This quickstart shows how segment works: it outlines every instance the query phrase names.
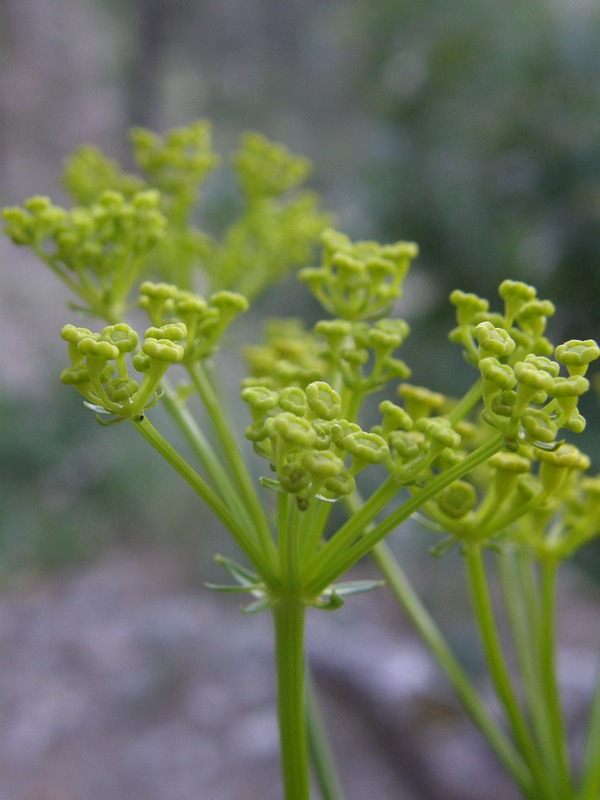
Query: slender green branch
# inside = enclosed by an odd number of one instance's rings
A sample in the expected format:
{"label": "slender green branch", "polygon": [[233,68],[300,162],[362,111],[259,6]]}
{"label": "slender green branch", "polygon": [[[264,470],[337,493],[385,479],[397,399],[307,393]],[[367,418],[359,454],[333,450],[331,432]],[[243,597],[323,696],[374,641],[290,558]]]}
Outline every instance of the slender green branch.
{"label": "slender green branch", "polygon": [[555,614],[556,577],[559,563],[554,559],[543,559],[540,568],[541,599],[540,636],[540,681],[548,711],[553,748],[560,781],[561,796],[568,797],[572,795],[572,784],[568,760],[564,719],[561,707],[558,680],[556,670],[556,649]]}
{"label": "slender green branch", "polygon": [[132,422],[141,434],[186,481],[227,528],[255,567],[260,565],[262,577],[273,581],[277,585],[276,575],[272,574],[262,558],[257,545],[243,525],[224,502],[207,483],[161,435],[145,416]]}
{"label": "slender green branch", "polygon": [[540,658],[539,635],[540,599],[536,589],[537,583],[529,555],[509,552],[497,560],[503,595],[523,688],[524,698],[531,722],[533,732],[548,773],[557,786],[560,782],[560,767],[556,758],[552,738],[550,716],[550,711],[546,702],[540,676],[543,668]]}
{"label": "slender green branch", "polygon": [[526,797],[537,800],[534,790],[532,776],[526,763],[486,708],[476,688],[454,655],[440,630],[414,590],[397,560],[386,542],[380,542],[371,550],[371,555],[385,579],[388,586],[403,608],[438,663],[445,673],[471,718],[485,736],[500,761],[519,786]]}
{"label": "slender green branch", "polygon": [[365,504],[327,543],[318,554],[319,563],[325,565],[320,570],[317,568],[307,588],[312,593],[318,594],[365,555],[380,541],[444,488],[471,471],[501,449],[504,444],[503,434],[499,433],[457,464],[440,474],[424,487],[418,490],[395,511],[365,534],[365,528],[381,510],[381,503],[371,504],[380,492],[388,496],[388,501],[393,497],[393,480],[390,487],[387,481]]}
{"label": "slender green branch", "polygon": [[196,456],[206,471],[208,477],[221,496],[249,528],[254,528],[255,522],[249,513],[232,482],[229,476],[216,455],[211,445],[201,430],[185,405],[177,401],[175,391],[164,377],[161,385],[164,391],[162,402],[174,421],[177,425]]}
{"label": "slender green branch", "polygon": [[272,567],[276,564],[276,550],[265,514],[245,465],[243,458],[231,429],[231,424],[224,414],[220,403],[201,365],[195,365],[189,368],[189,372],[195,387],[210,417],[223,450],[223,454],[246,505],[254,521],[263,553]]}
{"label": "slender green branch", "polygon": [[544,767],[519,704],[503,654],[492,607],[480,543],[470,542],[464,545],[464,549],[468,581],[474,614],[477,623],[491,678],[498,697],[504,707],[516,742],[534,774],[540,790],[539,798],[561,797],[556,794],[558,787],[553,785]]}
{"label": "slender green branch", "polygon": [[304,636],[305,607],[300,600],[292,597],[280,599],[273,609],[275,632],[275,655],[278,691],[278,713],[280,730],[281,764],[284,793],[284,800],[310,800],[308,751],[305,691],[305,669]]}
{"label": "slender green branch", "polygon": [[596,800],[600,795],[600,658],[598,662],[595,693],[590,713],[585,749],[582,761],[581,772],[582,777],[580,790],[576,800]]}
{"label": "slender green branch", "polygon": [[468,415],[481,399],[482,395],[482,380],[480,379],[475,382],[448,416],[449,422],[454,426]]}
{"label": "slender green branch", "polygon": [[306,673],[306,696],[309,750],[316,777],[320,786],[322,800],[344,800],[345,795],[336,766],[319,705],[309,667]]}

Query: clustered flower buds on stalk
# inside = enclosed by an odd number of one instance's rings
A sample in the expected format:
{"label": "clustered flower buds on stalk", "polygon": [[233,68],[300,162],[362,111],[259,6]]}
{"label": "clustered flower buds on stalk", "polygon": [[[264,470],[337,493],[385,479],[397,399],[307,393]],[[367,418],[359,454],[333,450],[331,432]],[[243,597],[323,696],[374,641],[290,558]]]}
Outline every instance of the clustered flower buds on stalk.
{"label": "clustered flower buds on stalk", "polygon": [[[345,596],[375,588],[377,581],[335,582],[371,551],[403,604],[528,800],[572,796],[553,659],[552,601],[556,566],[600,532],[600,477],[586,477],[591,460],[569,441],[587,426],[578,403],[589,389],[588,368],[600,355],[600,348],[592,339],[568,341],[555,348],[545,333],[555,307],[524,282],[505,279],[499,288],[502,310],[491,310],[489,300],[456,289],[450,297],[458,321],[449,338],[461,347],[475,383],[459,400],[410,382],[411,370],[397,354],[411,331],[393,312],[418,247],[413,243],[354,242],[331,227],[314,194],[298,191],[311,165],[256,133],[246,135],[232,161],[243,199],[243,212],[218,239],[197,229],[192,215],[205,179],[220,161],[212,151],[209,123],[201,121],[161,136],[139,128],[132,133],[134,156],[141,174],[131,175],[94,148],[82,148],[67,163],[64,182],[78,205],[68,211],[39,196],[4,212],[7,232],[16,244],[29,246],[73,292],[79,311],[105,320],[100,332],[68,323],[61,331],[71,363],[61,374],[62,382],[75,388],[104,425],[127,419],[182,476],[232,534],[252,568],[220,556],[218,560],[239,585],[217,589],[249,592],[253,599],[246,611],[272,610],[275,623],[286,800],[308,799],[308,759],[305,739],[302,632],[306,606],[337,609]],[[462,547],[473,606],[490,672],[515,745],[486,713],[475,691],[383,545],[383,539],[412,515],[444,537],[431,550],[439,556],[455,545]],[[299,270],[299,277],[332,318],[320,320],[310,332],[296,319],[272,320],[266,326],[264,344],[244,348],[249,370],[240,392],[251,419],[244,434],[269,467],[259,483],[276,494],[261,498],[244,463],[240,445],[211,380],[212,359],[228,329],[253,298],[285,271],[308,263],[314,241],[321,234],[322,264]],[[517,656],[533,630],[533,657],[527,654],[524,701],[532,707],[522,714],[497,638],[480,550],[491,545],[507,554],[504,582],[536,600],[515,622]],[[161,397],[199,463],[200,474],[156,430],[146,415]],[[582,800],[592,800],[600,790],[600,773],[594,766],[600,741],[600,711],[591,719]],[[151,323],[142,337],[123,320],[139,281],[139,303]],[[186,405],[196,390],[213,429],[206,437]],[[186,371],[189,385],[174,393],[165,375],[174,364]],[[331,504],[339,501],[348,519],[333,531],[330,525]],[[194,293],[194,271],[200,268],[209,284],[205,296]],[[525,556],[518,579],[510,568],[513,553]],[[378,409],[372,424],[365,423],[365,407]],[[377,486],[363,499],[363,486]],[[378,406],[365,401],[379,393]]]}

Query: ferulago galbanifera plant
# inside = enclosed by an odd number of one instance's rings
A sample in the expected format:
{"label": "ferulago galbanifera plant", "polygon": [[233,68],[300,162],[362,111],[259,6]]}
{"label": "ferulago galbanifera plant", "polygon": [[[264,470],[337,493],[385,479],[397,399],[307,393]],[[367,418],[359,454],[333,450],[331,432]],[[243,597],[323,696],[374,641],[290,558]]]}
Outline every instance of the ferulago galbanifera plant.
{"label": "ferulago galbanifera plant", "polygon": [[[555,307],[522,281],[503,280],[496,303],[456,288],[450,296],[457,322],[449,337],[463,352],[472,387],[458,399],[411,382],[411,371],[400,355],[410,327],[394,313],[407,274],[418,253],[415,243],[355,242],[332,228],[315,195],[300,189],[310,164],[257,134],[247,134],[232,161],[243,199],[241,212],[219,239],[195,227],[196,209],[204,180],[217,165],[206,121],[160,136],[137,128],[131,137],[140,174],[130,174],[94,148],[81,148],[67,163],[63,181],[78,205],[66,210],[39,196],[4,212],[7,233],[17,245],[29,246],[71,291],[73,317],[62,329],[67,361],[61,377],[103,425],[131,424],[181,476],[227,529],[239,547],[241,563],[217,557],[235,583],[211,588],[249,594],[245,612],[267,612],[273,617],[283,792],[285,800],[309,800],[310,748],[322,798],[343,799],[343,783],[332,764],[312,700],[307,696],[304,636],[306,609],[336,610],[350,595],[376,588],[381,582],[348,580],[346,573],[367,554],[377,562],[384,582],[405,609],[505,769],[528,800],[597,800],[600,796],[600,687],[592,699],[584,746],[576,764],[570,751],[556,670],[556,579],[559,568],[575,551],[600,533],[600,477],[589,476],[590,460],[575,443],[586,427],[578,402],[589,389],[588,367],[600,356],[598,345],[588,338],[553,344],[546,329]],[[413,516],[434,532],[433,555],[460,547],[475,621],[502,717],[493,715],[418,597],[384,539]],[[226,417],[214,377],[223,343],[236,341],[230,332],[253,299],[279,276],[296,267],[300,281],[322,305],[326,316],[309,331],[296,319],[270,320],[263,342],[244,348],[248,371],[240,392],[249,419],[243,432]],[[509,669],[488,587],[491,570],[499,572],[517,666]],[[192,462],[154,426],[153,408],[160,402],[167,408],[196,462]],[[258,484],[244,463],[245,439],[250,441],[263,468]],[[193,394],[202,401],[211,430],[199,426],[188,405]],[[127,314],[136,305],[148,316],[144,327],[134,330]],[[346,510],[345,522],[332,524],[333,504]],[[308,267],[317,239],[322,250],[318,265]],[[376,419],[369,419],[364,407],[377,408]],[[197,275],[202,275],[203,294],[197,293]]]}

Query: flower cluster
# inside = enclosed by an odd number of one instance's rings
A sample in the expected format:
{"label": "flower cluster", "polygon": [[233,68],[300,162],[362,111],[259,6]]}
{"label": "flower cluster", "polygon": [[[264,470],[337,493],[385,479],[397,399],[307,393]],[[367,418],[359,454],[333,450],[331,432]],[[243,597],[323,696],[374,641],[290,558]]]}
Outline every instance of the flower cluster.
{"label": "flower cluster", "polygon": [[[170,323],[159,328],[151,327],[145,333],[142,346],[138,350],[139,336],[130,326],[124,323],[107,326],[99,333],[69,324],[62,327],[61,336],[67,343],[71,366],[62,372],[61,381],[66,385],[71,385],[81,393],[89,407],[101,415],[108,414],[113,415],[113,422],[125,419],[135,420],[141,418],[145,410],[155,404],[159,395],[160,383],[170,365],[183,361],[185,351],[182,342],[186,339],[187,331],[184,323]],[[137,375],[132,377],[129,370],[128,357]]]}
{"label": "flower cluster", "polygon": [[[504,302],[504,313],[489,312],[489,301],[456,290],[450,298],[457,309],[458,326],[450,337],[463,345],[466,359],[478,367],[483,407],[482,421],[503,434],[505,449],[491,457],[477,473],[457,480],[424,505],[424,511],[435,526],[452,534],[453,540],[488,541],[498,536],[506,536],[534,548],[540,556],[561,552],[563,557],[597,532],[599,523],[592,512],[585,521],[574,525],[575,516],[564,512],[564,508],[582,508],[594,503],[582,487],[590,485],[592,498],[596,479],[583,479],[582,474],[590,467],[590,460],[575,447],[558,438],[560,429],[579,434],[585,429],[585,420],[578,410],[579,398],[590,388],[586,374],[589,364],[600,356],[600,348],[591,340],[572,340],[555,348],[545,335],[546,320],[555,311],[551,302],[538,300],[534,288],[516,281],[504,281],[498,290]],[[486,431],[480,425],[478,436]]]}
{"label": "flower cluster", "polygon": [[137,192],[129,200],[118,191],[106,190],[89,207],[77,207],[67,210],[55,205],[46,197],[33,197],[22,207],[7,208],[3,213],[6,224],[6,231],[16,244],[29,246],[62,278],[85,303],[83,310],[88,313],[117,319],[123,312],[129,292],[138,278],[148,256],[165,235],[166,221],[160,210],[160,197],[157,191],[151,190]]}
{"label": "flower cluster", "polygon": [[323,252],[323,262],[320,267],[306,268],[300,271],[299,275],[322,305],[336,317],[352,322],[377,319],[390,313],[394,303],[402,294],[402,284],[409,270],[411,262],[418,254],[417,244],[409,242],[399,242],[384,246],[372,241],[354,242],[340,232],[329,229],[322,234]]}
{"label": "flower cluster", "polygon": [[[451,338],[463,344],[467,358],[477,365],[481,375],[486,422],[505,433],[508,446],[517,451],[521,445],[533,444],[541,448],[554,447],[558,430],[562,428],[578,433],[584,429],[585,421],[578,410],[578,400],[590,387],[585,375],[589,364],[600,356],[600,350],[595,342],[572,340],[555,348],[544,335],[547,317],[555,311],[551,302],[537,300],[535,288],[517,281],[503,281],[499,291],[505,306],[503,315],[488,312],[489,304],[483,299],[456,291],[450,298],[456,306],[459,325],[451,334]],[[561,367],[566,368],[567,375],[561,375]]]}
{"label": "flower cluster", "polygon": [[263,479],[263,486],[295,495],[300,508],[305,508],[310,498],[332,501],[351,493],[355,487],[354,476],[368,465],[382,463],[390,455],[385,440],[378,434],[362,430],[358,424],[348,421],[341,416],[341,399],[339,394],[325,381],[314,381],[303,389],[295,385],[274,390],[262,385],[246,386],[242,391],[242,398],[248,405],[254,422],[246,430],[246,435],[254,444],[255,450],[270,462],[277,480]]}
{"label": "flower cluster", "polygon": [[[126,223],[113,225],[109,238],[108,266],[99,258],[98,245],[103,245],[105,228],[79,231],[79,226],[89,227],[86,217],[96,218],[105,203],[114,206],[118,197],[125,210],[151,202],[160,219],[161,232],[153,219],[151,229],[157,235],[147,244],[146,275],[155,275],[185,290],[193,290],[196,270],[202,270],[208,278],[211,291],[225,289],[242,293],[251,300],[291,269],[309,264],[318,235],[333,220],[323,212],[316,194],[298,189],[311,170],[308,160],[291,154],[286,148],[254,133],[246,134],[232,160],[242,200],[231,198],[240,213],[218,236],[211,236],[196,225],[196,209],[208,177],[221,161],[212,149],[211,124],[203,119],[160,135],[144,128],[134,128],[131,135],[134,160],[141,174],[128,173],[116,162],[91,145],[79,149],[67,160],[62,181],[78,206],[70,212],[57,208],[44,198],[33,198],[21,209],[7,209],[7,231],[16,243],[31,246],[85,303],[86,311],[116,321],[121,317],[127,296],[140,272],[136,242],[132,243]],[[73,230],[64,237],[70,253],[57,252],[52,240],[67,217]],[[107,279],[98,290],[93,286],[99,272],[113,280],[114,288]],[[118,257],[125,252],[133,263],[126,268]],[[72,270],[87,276],[75,279]]]}
{"label": "flower cluster", "polygon": [[398,404],[386,399],[379,406],[383,421],[372,430],[384,437],[389,449],[389,457],[386,461],[386,466],[399,485],[421,484],[431,479],[437,471],[449,467],[465,455],[462,445],[462,436],[441,413],[447,406],[447,400],[443,395],[412,384],[399,384],[397,392],[402,404]]}
{"label": "flower cluster", "polygon": [[208,300],[198,294],[178,289],[175,285],[163,283],[155,283],[147,281],[140,286],[140,306],[146,310],[154,326],[163,326],[172,323],[183,323],[186,329],[184,362],[188,364],[211,356],[217,349],[219,341],[226,330],[236,317],[248,309],[248,301],[242,295],[224,290],[212,294]]}

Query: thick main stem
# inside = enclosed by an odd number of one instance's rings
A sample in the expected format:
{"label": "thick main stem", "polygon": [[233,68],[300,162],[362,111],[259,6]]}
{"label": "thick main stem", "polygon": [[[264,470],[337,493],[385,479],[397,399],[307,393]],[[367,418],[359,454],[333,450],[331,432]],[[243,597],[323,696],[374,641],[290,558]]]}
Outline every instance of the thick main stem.
{"label": "thick main stem", "polygon": [[273,608],[273,615],[275,631],[275,654],[278,694],[278,710],[280,737],[281,768],[284,791],[284,800],[310,800],[309,769],[305,692],[305,665],[304,636],[305,606],[297,597],[283,597]]}

